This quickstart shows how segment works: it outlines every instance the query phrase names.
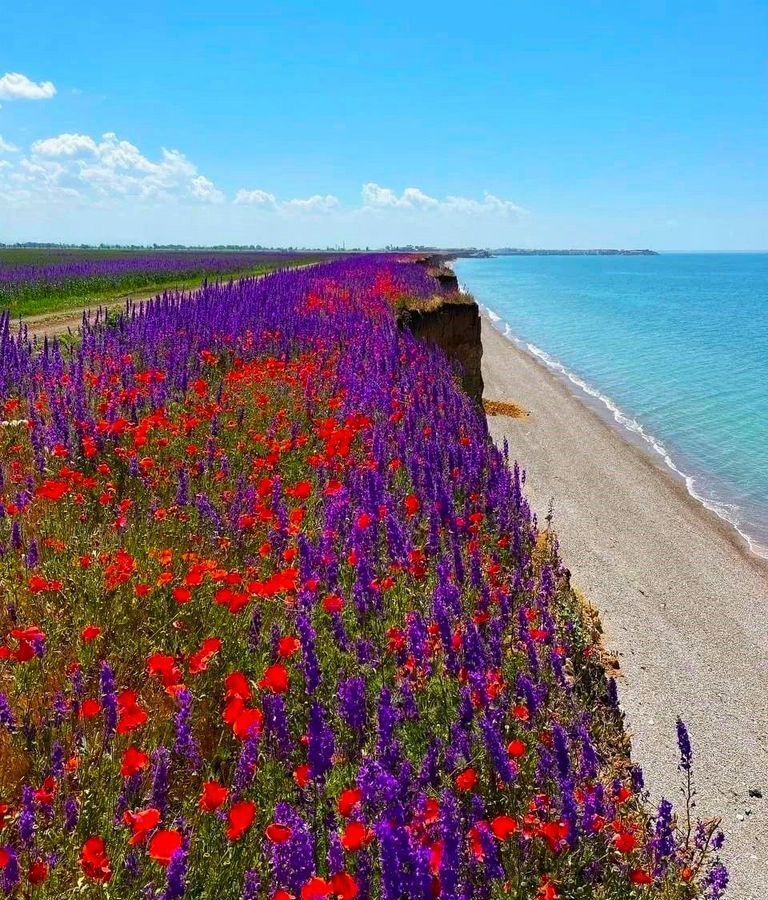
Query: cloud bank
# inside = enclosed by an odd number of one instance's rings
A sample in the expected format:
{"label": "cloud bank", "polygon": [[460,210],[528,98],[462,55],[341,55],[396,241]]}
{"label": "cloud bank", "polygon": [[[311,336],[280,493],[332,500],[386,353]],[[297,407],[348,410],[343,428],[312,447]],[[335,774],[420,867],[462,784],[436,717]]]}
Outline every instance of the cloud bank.
{"label": "cloud bank", "polygon": [[367,245],[380,246],[389,243],[427,243],[448,245],[500,243],[524,222],[519,205],[487,192],[480,197],[434,196],[417,187],[393,188],[370,181],[362,185],[359,194],[345,199],[321,191],[305,196],[283,196],[256,183],[226,191],[179,150],[162,148],[158,153],[148,153],[112,131],[98,137],[71,131],[35,140],[25,150],[0,137],[0,241],[35,240],[110,242],[256,243],[289,246]]}

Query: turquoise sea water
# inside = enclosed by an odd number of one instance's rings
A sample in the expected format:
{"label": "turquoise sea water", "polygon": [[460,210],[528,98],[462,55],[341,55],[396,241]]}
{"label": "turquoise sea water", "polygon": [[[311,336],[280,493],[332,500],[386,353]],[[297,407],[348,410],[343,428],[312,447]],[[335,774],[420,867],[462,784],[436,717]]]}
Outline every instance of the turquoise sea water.
{"label": "turquoise sea water", "polygon": [[569,380],[574,388],[636,441],[641,441],[685,480],[691,493],[738,529],[760,555],[768,556],[768,254],[670,255],[647,257],[511,257],[459,260],[454,264],[459,280],[489,312],[497,326]]}

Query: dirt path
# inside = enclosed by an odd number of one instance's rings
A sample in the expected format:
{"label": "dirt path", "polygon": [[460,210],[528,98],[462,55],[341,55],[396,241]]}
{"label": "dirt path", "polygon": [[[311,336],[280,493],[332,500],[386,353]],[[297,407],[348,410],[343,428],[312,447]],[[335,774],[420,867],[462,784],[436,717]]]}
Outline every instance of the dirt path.
{"label": "dirt path", "polygon": [[65,334],[70,331],[75,332],[81,327],[84,313],[95,313],[97,309],[111,309],[122,308],[129,299],[140,304],[157,296],[161,291],[156,290],[150,293],[127,294],[109,301],[102,301],[91,306],[85,306],[64,310],[25,317],[12,321],[12,327],[21,322],[26,323],[30,337],[41,339]]}
{"label": "dirt path", "polygon": [[624,676],[618,686],[632,739],[634,760],[642,765],[653,799],[664,795],[678,805],[681,800],[675,730],[677,714],[688,724],[693,741],[698,814],[704,817],[721,816],[727,839],[723,857],[732,875],[731,900],[766,900],[768,896],[768,567],[746,550],[736,533],[699,504],[643,451],[629,444],[538,362],[508,341],[483,318],[483,372],[487,399],[515,402],[531,412],[528,418],[495,416],[488,419],[495,440],[508,439],[511,455],[528,471],[527,492],[541,520],[554,497],[554,522],[573,581],[599,608],[609,648],[617,652]]}
{"label": "dirt path", "polygon": [[[12,327],[16,327],[21,321],[27,325],[29,336],[40,340],[77,331],[81,327],[84,313],[94,313],[99,309],[115,309],[123,307],[129,300],[139,305],[152,299],[165,291],[178,290],[172,283],[161,288],[148,291],[128,293],[107,301],[101,301],[75,308],[23,317],[12,321]],[[291,269],[302,269],[317,265],[317,261],[289,267]],[[257,275],[241,277],[262,278],[274,273],[272,272],[263,272]],[[197,293],[201,288],[182,288],[188,294]]]}

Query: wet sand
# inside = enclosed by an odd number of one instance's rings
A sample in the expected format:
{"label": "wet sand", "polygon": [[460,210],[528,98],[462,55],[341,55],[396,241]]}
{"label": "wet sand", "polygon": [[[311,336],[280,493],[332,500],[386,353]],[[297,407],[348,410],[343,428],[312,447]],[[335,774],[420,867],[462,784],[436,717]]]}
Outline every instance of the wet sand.
{"label": "wet sand", "polygon": [[[703,818],[721,816],[727,840],[722,856],[733,877],[727,896],[733,900],[768,899],[768,563],[754,556],[736,531],[692,498],[659,458],[634,445],[583,402],[544,365],[499,333],[484,315],[482,325],[485,398],[514,403],[531,412],[528,417],[489,416],[490,431],[498,442],[507,437],[511,455],[527,472],[527,493],[542,521],[553,498],[554,524],[573,583],[599,608],[608,648],[617,654],[622,669],[619,690],[633,744],[633,759],[642,765],[652,798],[667,797],[679,806],[681,781],[677,766],[675,719],[679,714],[689,727],[694,748],[697,812]],[[762,792],[763,799],[749,795],[750,790]]]}

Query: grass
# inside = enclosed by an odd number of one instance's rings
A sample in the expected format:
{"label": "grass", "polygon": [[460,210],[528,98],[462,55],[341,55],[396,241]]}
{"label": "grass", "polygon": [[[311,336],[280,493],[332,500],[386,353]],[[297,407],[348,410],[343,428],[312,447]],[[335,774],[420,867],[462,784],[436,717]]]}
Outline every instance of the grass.
{"label": "grass", "polygon": [[[0,251],[0,310],[7,309],[14,318],[76,312],[85,307],[112,303],[131,298],[143,298],[168,289],[188,290],[198,288],[207,280],[212,281],[263,275],[278,269],[310,264],[320,261],[318,256],[292,254],[284,258],[270,257],[265,262],[254,265],[243,266],[242,255],[232,254],[232,270],[219,266],[211,271],[178,272],[169,264],[169,271],[165,274],[158,270],[125,272],[117,277],[95,271],[93,278],[63,279],[48,283],[41,281],[31,281],[3,288],[2,278],[3,270],[13,273],[14,269],[36,266],[45,267],[65,265],[72,263],[93,263],[96,267],[100,263],[136,258],[137,252],[121,251],[92,251],[7,249]],[[224,253],[209,255],[218,263],[227,257]],[[143,254],[149,258],[156,258],[162,254]]]}

